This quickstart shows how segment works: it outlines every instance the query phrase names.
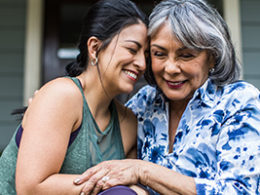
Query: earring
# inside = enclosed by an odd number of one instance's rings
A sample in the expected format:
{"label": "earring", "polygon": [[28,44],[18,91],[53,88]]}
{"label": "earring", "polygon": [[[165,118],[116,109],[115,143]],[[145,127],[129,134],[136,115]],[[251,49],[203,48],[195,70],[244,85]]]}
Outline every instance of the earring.
{"label": "earring", "polygon": [[211,68],[209,71],[210,74],[213,74],[215,70],[215,68]]}
{"label": "earring", "polygon": [[98,58],[96,56],[95,61],[93,60],[91,60],[91,65],[94,66],[98,64]]}

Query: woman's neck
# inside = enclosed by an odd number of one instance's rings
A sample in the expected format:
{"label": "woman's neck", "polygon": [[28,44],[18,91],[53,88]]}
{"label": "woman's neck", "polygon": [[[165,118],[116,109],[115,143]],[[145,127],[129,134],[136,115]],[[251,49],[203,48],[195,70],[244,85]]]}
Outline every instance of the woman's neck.
{"label": "woman's neck", "polygon": [[188,101],[177,101],[179,102],[174,101],[170,101],[169,112],[169,128],[168,132],[169,140],[169,152],[170,154],[173,150],[173,146],[177,129],[183,113],[185,110],[188,103]]}
{"label": "woman's neck", "polygon": [[178,117],[179,119],[179,121],[188,104],[189,100],[183,100],[181,101],[170,101],[170,113],[171,113]]}
{"label": "woman's neck", "polygon": [[78,78],[80,79],[84,93],[87,102],[89,107],[92,114],[95,119],[100,117],[107,116],[109,113],[109,106],[111,102],[114,97],[110,96],[105,91],[103,86],[98,76],[98,75],[93,74],[93,72],[83,72]]}

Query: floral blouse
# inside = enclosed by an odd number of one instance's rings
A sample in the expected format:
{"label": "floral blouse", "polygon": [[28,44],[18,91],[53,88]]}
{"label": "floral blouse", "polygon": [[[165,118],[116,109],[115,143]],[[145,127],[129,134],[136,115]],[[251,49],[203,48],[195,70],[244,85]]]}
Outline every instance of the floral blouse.
{"label": "floral blouse", "polygon": [[130,99],[126,105],[135,113],[138,119],[138,158],[158,164],[188,176],[194,177],[196,185],[197,194],[260,194],[260,95],[259,90],[247,83],[242,81],[227,85],[223,87],[218,87],[208,79],[201,88],[195,91],[193,98],[190,100],[178,126],[173,146],[173,152],[169,154],[168,134],[169,103],[159,90],[150,86],[143,87],[134,97]]}

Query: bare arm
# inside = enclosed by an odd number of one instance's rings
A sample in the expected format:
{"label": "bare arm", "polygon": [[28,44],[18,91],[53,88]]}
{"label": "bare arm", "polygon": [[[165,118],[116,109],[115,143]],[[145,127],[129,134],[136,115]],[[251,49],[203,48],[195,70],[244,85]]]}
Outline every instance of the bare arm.
{"label": "bare arm", "polygon": [[145,189],[141,187],[138,185],[131,185],[133,186],[128,186],[133,190],[139,195],[149,195],[149,192]]}
{"label": "bare arm", "polygon": [[191,177],[186,176],[169,169],[156,164],[144,161],[140,162],[138,163],[140,163],[139,174],[140,182],[144,185],[148,186],[161,194],[185,194],[189,195],[196,194],[196,185],[194,179]]}
{"label": "bare arm", "polygon": [[71,81],[63,78],[64,79],[58,79],[47,84],[38,92],[30,106],[26,112],[22,124],[24,129],[18,154],[16,174],[16,188],[18,194],[79,194],[82,187],[73,185],[73,179],[77,175],[65,175],[59,174],[67,150],[69,138],[72,130],[79,126],[81,121],[79,119],[82,107],[79,102],[82,102],[80,93]]}

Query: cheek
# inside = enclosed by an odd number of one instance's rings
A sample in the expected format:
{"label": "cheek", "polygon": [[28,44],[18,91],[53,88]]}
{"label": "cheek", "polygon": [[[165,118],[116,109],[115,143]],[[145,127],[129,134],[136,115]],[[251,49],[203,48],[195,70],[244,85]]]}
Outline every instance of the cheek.
{"label": "cheek", "polygon": [[205,79],[206,78],[208,78],[209,73],[209,69],[208,64],[204,64],[204,66],[201,72],[202,72],[201,75],[201,77]]}
{"label": "cheek", "polygon": [[152,63],[151,67],[152,65],[152,70],[154,74],[155,77],[159,72],[161,72],[163,69],[162,63],[161,63],[156,60],[153,60],[152,58],[151,65]]}
{"label": "cheek", "polygon": [[208,68],[204,67],[205,68],[200,68],[201,71],[198,71],[194,72],[195,82],[196,80],[197,85],[199,85],[199,86],[203,84],[208,78]]}

